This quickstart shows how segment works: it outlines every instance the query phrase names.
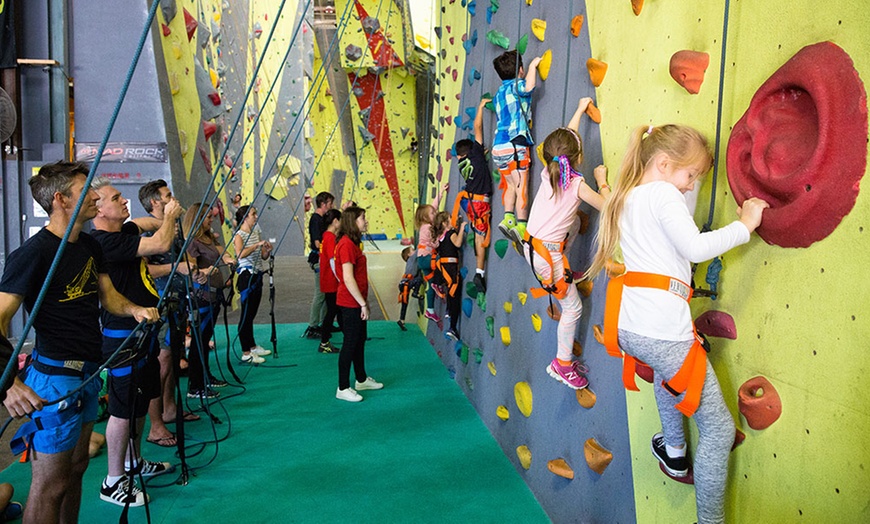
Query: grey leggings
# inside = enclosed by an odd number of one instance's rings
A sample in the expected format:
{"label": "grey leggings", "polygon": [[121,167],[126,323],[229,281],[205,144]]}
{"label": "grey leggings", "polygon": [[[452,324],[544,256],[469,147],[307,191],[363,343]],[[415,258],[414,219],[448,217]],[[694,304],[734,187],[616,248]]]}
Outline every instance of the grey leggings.
{"label": "grey leggings", "polygon": [[[733,419],[726,405],[714,371],[708,360],[706,376],[699,406],[693,417],[699,432],[699,441],[694,456],[694,482],[696,493],[697,513],[699,524],[724,523],[724,499],[730,450],[734,442],[735,428]],[[692,345],[692,341],[677,342],[654,339],[619,329],[619,345],[624,351],[648,364],[655,372],[654,389],[665,441],[668,445],[677,447],[685,443],[683,416],[674,406],[685,396],[674,397],[661,386],[661,382],[674,376],[682,365]]]}

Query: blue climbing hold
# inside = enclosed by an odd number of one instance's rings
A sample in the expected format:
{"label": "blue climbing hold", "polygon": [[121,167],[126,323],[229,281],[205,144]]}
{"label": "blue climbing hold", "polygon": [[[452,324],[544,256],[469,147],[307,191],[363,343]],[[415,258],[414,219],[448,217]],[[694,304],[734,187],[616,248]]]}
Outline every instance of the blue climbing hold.
{"label": "blue climbing hold", "polygon": [[472,48],[476,46],[478,39],[478,32],[476,28],[469,39],[467,36],[464,42],[463,41],[463,46],[466,52],[466,55],[470,53]]}
{"label": "blue climbing hold", "polygon": [[476,14],[476,2],[475,0],[471,0],[467,5],[468,12],[469,12],[472,17]]}
{"label": "blue climbing hold", "polygon": [[472,313],[474,304],[474,300],[466,297],[462,301],[462,308],[463,312],[467,318],[470,318]]}
{"label": "blue climbing hold", "polygon": [[488,25],[492,23],[493,7],[491,6],[487,8],[486,13],[486,20]]}
{"label": "blue climbing hold", "polygon": [[465,279],[468,273],[468,271],[467,267],[462,267],[460,270],[460,277],[463,279]]}

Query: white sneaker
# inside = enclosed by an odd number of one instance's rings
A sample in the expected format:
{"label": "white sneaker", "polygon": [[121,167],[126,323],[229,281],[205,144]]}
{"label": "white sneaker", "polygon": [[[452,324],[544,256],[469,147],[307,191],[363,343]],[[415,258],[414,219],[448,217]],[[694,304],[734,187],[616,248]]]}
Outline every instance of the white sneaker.
{"label": "white sneaker", "polygon": [[367,377],[364,382],[355,381],[355,388],[358,390],[376,390],[381,389],[384,387],[382,383],[377,382],[376,380],[371,377]]}
{"label": "white sneaker", "polygon": [[250,353],[244,354],[244,352],[240,360],[244,363],[257,364],[265,363],[265,359],[251,351]]}
{"label": "white sneaker", "polygon": [[353,388],[348,388],[343,390],[341,389],[337,389],[336,394],[336,399],[344,400],[350,402],[359,402],[363,400],[363,397],[356,392]]}
{"label": "white sneaker", "polygon": [[264,348],[258,345],[254,347],[252,347],[250,352],[256,355],[261,356],[265,356],[269,355],[273,352],[272,351]]}

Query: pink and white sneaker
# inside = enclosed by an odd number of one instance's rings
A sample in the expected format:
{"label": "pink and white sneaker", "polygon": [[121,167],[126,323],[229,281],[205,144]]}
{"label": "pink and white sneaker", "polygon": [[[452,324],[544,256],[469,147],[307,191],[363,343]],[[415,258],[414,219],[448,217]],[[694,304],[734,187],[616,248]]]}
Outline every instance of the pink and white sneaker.
{"label": "pink and white sneaker", "polygon": [[431,311],[427,310],[423,313],[424,317],[437,323],[441,323],[441,317],[437,315],[434,311],[430,312]]}
{"label": "pink and white sneaker", "polygon": [[575,390],[583,389],[588,386],[588,381],[585,375],[589,371],[587,367],[575,360],[568,366],[562,366],[556,358],[546,368],[547,373],[552,377]]}

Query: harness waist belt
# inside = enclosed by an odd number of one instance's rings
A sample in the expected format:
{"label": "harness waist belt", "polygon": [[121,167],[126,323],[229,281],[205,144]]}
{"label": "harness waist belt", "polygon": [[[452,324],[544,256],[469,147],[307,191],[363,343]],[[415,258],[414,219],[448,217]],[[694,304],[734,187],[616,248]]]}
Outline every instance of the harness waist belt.
{"label": "harness waist belt", "polygon": [[[73,376],[80,375],[82,376],[93,373],[99,366],[97,363],[79,360],[58,360],[49,358],[39,354],[36,348],[32,352],[32,359],[34,364],[40,364],[36,368],[41,372],[48,374],[63,374]],[[72,372],[70,373],[58,373],[51,369],[46,368],[55,368]]]}
{"label": "harness waist belt", "polygon": [[130,329],[129,330],[117,329],[113,329],[103,328],[102,332],[104,336],[108,338],[112,338],[123,339],[128,337],[132,334],[134,330]]}
{"label": "harness waist belt", "polygon": [[115,368],[107,368],[108,374],[114,377],[122,377],[130,375],[132,372],[135,365],[135,369],[141,369],[146,364],[147,358],[142,358],[132,364]]}
{"label": "harness waist belt", "polygon": [[[692,295],[692,287],[676,278],[665,275],[637,272],[628,272],[610,280],[607,287],[604,322],[604,345],[609,355],[623,359],[623,382],[625,389],[638,391],[635,379],[636,364],[640,361],[632,356],[623,353],[618,344],[618,324],[623,287],[641,287],[664,290],[689,301]],[[685,393],[684,399],[676,405],[677,409],[690,418],[698,408],[706,374],[706,354],[702,341],[692,325],[695,339],[682,366],[671,379],[662,381],[662,386],[674,396]]]}
{"label": "harness waist belt", "polygon": [[455,257],[442,257],[439,259],[440,263],[458,263],[459,259]]}

